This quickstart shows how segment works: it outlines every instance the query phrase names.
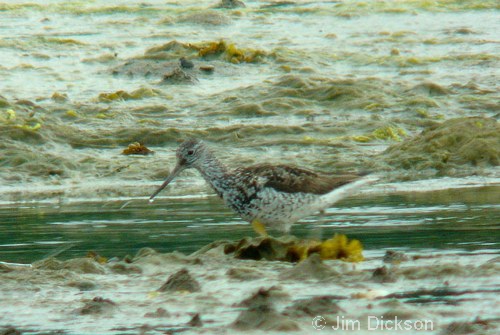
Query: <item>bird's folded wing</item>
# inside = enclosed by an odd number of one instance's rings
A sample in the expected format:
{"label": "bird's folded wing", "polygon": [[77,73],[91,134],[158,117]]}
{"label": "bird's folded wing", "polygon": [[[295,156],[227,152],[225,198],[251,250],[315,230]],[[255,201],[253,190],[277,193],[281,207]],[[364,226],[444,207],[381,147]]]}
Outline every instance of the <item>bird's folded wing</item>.
{"label": "bird's folded wing", "polygon": [[353,174],[332,176],[325,174],[316,173],[316,172],[301,168],[283,165],[274,165],[262,164],[241,169],[240,171],[245,174],[252,175],[264,181],[264,187],[269,187],[281,192],[290,193],[309,193],[321,195],[331,192],[335,189],[359,179],[360,175]]}

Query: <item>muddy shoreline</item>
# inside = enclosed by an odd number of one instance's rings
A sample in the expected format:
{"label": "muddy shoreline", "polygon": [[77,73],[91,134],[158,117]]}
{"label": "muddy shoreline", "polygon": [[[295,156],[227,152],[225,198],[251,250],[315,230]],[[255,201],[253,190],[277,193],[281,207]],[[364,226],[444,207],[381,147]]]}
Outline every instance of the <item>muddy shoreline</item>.
{"label": "muddy shoreline", "polygon": [[[130,258],[105,260],[95,256],[61,261],[54,258],[45,259],[26,267],[3,264],[0,271],[3,289],[0,321],[6,330],[8,325],[23,333],[66,334],[123,334],[203,333],[212,334],[268,331],[302,333],[313,332],[313,317],[322,316],[318,326],[325,326],[324,332],[332,332],[339,327],[349,327],[342,320],[360,320],[360,329],[351,330],[356,333],[386,333],[391,321],[398,318],[411,327],[420,327],[426,319],[431,329],[424,330],[406,329],[409,333],[452,334],[459,332],[493,334],[498,330],[499,322],[497,313],[499,264],[498,253],[491,251],[465,253],[434,251],[426,253],[389,251],[365,251],[365,262],[351,263],[338,260],[323,260],[316,254],[299,263],[280,262],[265,260],[236,259],[233,253],[227,251],[227,242],[221,241],[188,256],[177,252],[163,254],[146,247]],[[385,322],[386,329],[375,329],[376,318]]]}

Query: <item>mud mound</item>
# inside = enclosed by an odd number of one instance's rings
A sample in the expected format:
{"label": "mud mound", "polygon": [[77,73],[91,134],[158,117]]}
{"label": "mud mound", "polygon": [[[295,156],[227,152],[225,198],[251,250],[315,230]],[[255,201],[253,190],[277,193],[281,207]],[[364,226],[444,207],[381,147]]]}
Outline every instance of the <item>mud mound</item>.
{"label": "mud mound", "polygon": [[157,290],[161,292],[174,291],[199,292],[201,290],[200,285],[198,281],[192,277],[187,269],[182,269],[174,274],[170,276],[164,285]]}

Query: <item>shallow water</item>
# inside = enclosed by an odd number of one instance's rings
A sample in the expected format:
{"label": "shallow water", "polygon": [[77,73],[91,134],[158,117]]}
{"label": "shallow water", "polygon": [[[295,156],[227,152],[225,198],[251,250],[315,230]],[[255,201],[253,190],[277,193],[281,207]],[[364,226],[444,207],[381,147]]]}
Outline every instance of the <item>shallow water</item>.
{"label": "shallow water", "polygon": [[[121,258],[128,254],[135,254],[140,248],[150,247],[162,252],[178,251],[189,254],[216,240],[235,240],[255,234],[249,225],[234,214],[215,196],[206,196],[195,198],[177,198],[166,196],[149,205],[145,199],[126,201],[93,202],[66,204],[22,204],[17,206],[5,205],[0,208],[0,260],[9,262],[28,263],[45,258],[54,253],[64,259],[82,256],[91,250],[107,258],[116,257]],[[309,217],[294,225],[291,233],[302,238],[327,238],[336,233],[342,233],[362,241],[365,248],[379,250],[393,247],[402,250],[445,249],[469,251],[494,250],[500,249],[499,232],[500,209],[498,202],[498,187],[492,187],[457,189],[417,193],[396,193],[388,195],[366,195],[344,200],[321,215]]]}

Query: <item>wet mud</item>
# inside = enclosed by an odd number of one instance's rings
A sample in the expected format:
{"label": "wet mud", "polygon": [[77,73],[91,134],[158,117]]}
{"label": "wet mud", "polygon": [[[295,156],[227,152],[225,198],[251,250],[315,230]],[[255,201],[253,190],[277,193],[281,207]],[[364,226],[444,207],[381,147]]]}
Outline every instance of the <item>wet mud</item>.
{"label": "wet mud", "polygon": [[[30,267],[21,267],[15,264],[2,264],[1,280],[5,289],[2,298],[2,318],[10,322],[1,331],[38,332],[52,332],[62,328],[67,333],[90,333],[97,328],[104,334],[112,334],[118,331],[152,333],[177,330],[186,333],[218,333],[221,327],[244,333],[257,330],[276,332],[311,333],[313,317],[321,316],[329,333],[342,322],[339,317],[360,320],[360,333],[370,333],[366,319],[369,315],[390,320],[397,318],[404,320],[429,320],[434,328],[423,333],[444,334],[467,330],[473,333],[494,334],[498,329],[495,306],[498,302],[498,288],[494,285],[500,269],[493,254],[462,254],[439,252],[428,254],[407,253],[405,261],[394,264],[384,263],[384,254],[377,252],[366,252],[364,262],[352,263],[335,260],[321,261],[317,253],[296,264],[269,260],[242,260],[224,252],[224,247],[207,247],[192,255],[173,253],[162,254],[146,248],[127,261],[130,266],[137,267],[141,271],[119,272],[114,271],[117,262],[124,262],[114,258],[101,264],[92,257],[66,260],[45,259]],[[240,279],[241,274],[250,270],[253,275],[252,280]]]}

